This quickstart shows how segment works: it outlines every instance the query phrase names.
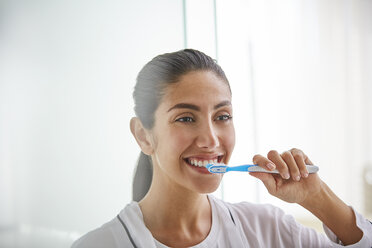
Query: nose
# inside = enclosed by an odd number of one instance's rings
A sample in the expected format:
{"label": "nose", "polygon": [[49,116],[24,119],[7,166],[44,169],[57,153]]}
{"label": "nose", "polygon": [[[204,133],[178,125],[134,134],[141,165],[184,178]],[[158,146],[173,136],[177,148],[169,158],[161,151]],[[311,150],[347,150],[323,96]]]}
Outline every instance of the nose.
{"label": "nose", "polygon": [[198,135],[196,141],[197,146],[200,148],[207,148],[209,149],[218,147],[220,145],[217,131],[218,131],[216,127],[214,126],[212,121],[207,122],[209,123],[205,123],[197,130],[199,130]]}

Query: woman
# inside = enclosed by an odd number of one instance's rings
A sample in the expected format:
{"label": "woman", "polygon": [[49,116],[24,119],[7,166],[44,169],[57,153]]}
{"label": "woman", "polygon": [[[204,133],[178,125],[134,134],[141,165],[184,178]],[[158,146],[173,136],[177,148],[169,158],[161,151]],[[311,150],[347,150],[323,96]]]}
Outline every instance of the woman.
{"label": "woman", "polygon": [[[293,218],[274,206],[245,203],[231,204],[222,201],[208,194],[217,189],[222,179],[222,174],[210,174],[205,167],[206,163],[216,162],[228,164],[235,142],[235,135],[232,117],[231,92],[228,81],[223,71],[211,58],[199,51],[188,49],[181,51],[160,55],[145,65],[138,76],[133,96],[134,96],[136,117],[131,119],[130,129],[142,152],[139,160],[140,166],[148,162],[148,171],[152,165],[152,180],[150,188],[143,198],[141,193],[135,195],[136,200],[126,206],[116,218],[97,229],[87,234],[74,243],[73,247],[317,247],[336,247],[342,244],[352,247],[372,247],[372,224],[339,199],[316,174],[308,174],[304,164],[311,164],[310,160],[301,150],[293,149],[280,154],[275,151],[270,151],[267,157],[256,155],[252,158],[254,163],[269,170],[277,169],[281,174],[251,173],[251,175],[261,180],[271,194],[285,201],[299,204],[311,212],[323,222],[327,237],[297,223]],[[135,190],[140,179],[135,178]]]}

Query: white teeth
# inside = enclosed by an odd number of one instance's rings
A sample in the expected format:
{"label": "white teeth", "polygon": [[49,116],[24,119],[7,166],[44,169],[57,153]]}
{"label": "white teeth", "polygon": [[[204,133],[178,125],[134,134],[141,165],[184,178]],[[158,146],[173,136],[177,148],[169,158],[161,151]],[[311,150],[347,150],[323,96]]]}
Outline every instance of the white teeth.
{"label": "white teeth", "polygon": [[202,160],[190,159],[188,160],[190,164],[198,167],[206,167],[206,165],[211,164],[216,164],[218,161],[218,159],[210,160]]}

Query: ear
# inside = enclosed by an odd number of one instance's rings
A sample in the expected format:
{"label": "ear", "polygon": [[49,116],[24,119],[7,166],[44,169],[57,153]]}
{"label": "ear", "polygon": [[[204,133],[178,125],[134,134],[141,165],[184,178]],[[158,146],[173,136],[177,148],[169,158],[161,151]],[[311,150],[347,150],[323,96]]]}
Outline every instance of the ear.
{"label": "ear", "polygon": [[133,117],[130,121],[130,129],[133,135],[141,149],[143,153],[147,155],[151,155],[153,152],[153,148],[148,130],[144,128],[141,122],[137,117]]}

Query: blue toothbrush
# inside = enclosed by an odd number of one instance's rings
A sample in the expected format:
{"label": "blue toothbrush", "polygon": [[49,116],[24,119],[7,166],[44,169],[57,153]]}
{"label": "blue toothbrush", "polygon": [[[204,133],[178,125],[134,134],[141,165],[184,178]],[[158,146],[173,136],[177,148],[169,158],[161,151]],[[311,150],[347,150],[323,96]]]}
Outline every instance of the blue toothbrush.
{"label": "blue toothbrush", "polygon": [[[217,164],[207,164],[206,167],[210,173],[225,173],[230,171],[251,172],[261,172],[279,174],[278,170],[274,170],[270,171],[263,168],[257,165],[248,165],[250,164],[237,166],[230,167],[224,164],[220,163],[215,163]],[[314,165],[306,165],[307,170],[310,174],[312,173],[316,173],[319,169],[319,167]]]}

